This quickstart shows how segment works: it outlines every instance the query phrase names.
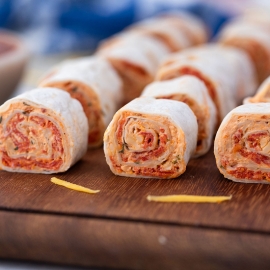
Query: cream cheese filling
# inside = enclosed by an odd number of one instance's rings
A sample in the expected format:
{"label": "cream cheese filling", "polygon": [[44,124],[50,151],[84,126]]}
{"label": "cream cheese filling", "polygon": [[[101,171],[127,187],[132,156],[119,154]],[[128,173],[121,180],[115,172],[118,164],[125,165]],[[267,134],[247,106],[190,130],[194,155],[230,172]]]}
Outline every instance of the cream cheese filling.
{"label": "cream cheese filling", "polygon": [[[267,119],[261,119],[262,115],[254,116],[243,116],[235,115],[230,121],[230,122],[222,132],[222,137],[225,139],[218,146],[221,158],[229,160],[229,165],[225,167],[227,171],[235,170],[240,167],[244,167],[250,170],[255,171],[270,172],[270,160],[268,165],[263,162],[257,163],[248,157],[245,157],[239,152],[243,149],[252,155],[253,154],[258,154],[270,159],[270,120],[268,125]],[[237,144],[235,141],[235,134],[240,131],[243,134],[239,137],[239,141]],[[261,157],[258,158],[260,161]]]}
{"label": "cream cheese filling", "polygon": [[[7,155],[12,159],[18,159],[23,158],[30,159],[34,159],[38,162],[40,160],[47,160],[49,161],[62,159],[63,161],[61,167],[63,167],[68,157],[66,153],[66,136],[60,124],[55,119],[54,113],[48,109],[34,105],[27,101],[28,102],[18,102],[11,104],[10,108],[2,114],[1,128],[1,132],[2,134],[0,142],[1,156],[2,161],[2,153],[7,151]],[[61,142],[62,154],[60,149],[54,149],[53,145],[60,137]],[[56,138],[52,130],[55,127],[59,133],[59,138]],[[43,122],[43,126],[33,121],[34,118],[39,119]],[[21,149],[17,147],[15,141],[19,144],[23,145]],[[15,126],[12,126],[12,121],[17,122]],[[48,125],[50,121],[53,126],[50,128]],[[40,111],[45,109],[46,113]],[[18,115],[18,120],[14,118]],[[59,142],[55,147],[59,147]],[[19,132],[15,132],[16,129]],[[35,168],[36,171],[38,168]]]}
{"label": "cream cheese filling", "polygon": [[[157,116],[151,116],[151,117],[144,115],[139,116],[134,114],[125,118],[121,140],[125,147],[123,151],[116,151],[115,146],[119,145],[119,143],[116,136],[113,137],[114,145],[111,149],[114,153],[118,164],[120,164],[123,171],[132,173],[132,167],[140,167],[155,168],[159,167],[161,171],[171,171],[175,166],[182,167],[184,162],[185,140],[184,135],[178,130],[175,127],[167,118],[161,118]],[[151,155],[150,151],[154,151],[159,147],[160,141],[160,137],[162,134],[166,135],[167,139],[164,145],[164,150],[159,156]],[[153,137],[150,146],[144,147],[144,142],[145,138],[144,133],[151,134]],[[134,162],[133,158],[140,155],[144,155],[144,152],[146,157],[150,154],[150,158],[141,162]],[[124,152],[127,161],[122,160],[122,152]],[[117,135],[118,129],[117,124],[115,124],[115,132]],[[123,119],[121,115],[116,123],[121,121]],[[109,147],[112,147],[111,143],[109,143]],[[160,133],[162,129],[164,132]]]}

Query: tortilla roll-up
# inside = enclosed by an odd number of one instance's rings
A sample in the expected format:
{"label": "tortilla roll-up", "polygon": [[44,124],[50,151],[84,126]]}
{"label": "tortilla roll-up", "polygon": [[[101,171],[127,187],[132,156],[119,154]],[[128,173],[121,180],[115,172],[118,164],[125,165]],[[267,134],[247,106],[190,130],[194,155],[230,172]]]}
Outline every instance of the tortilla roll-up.
{"label": "tortilla roll-up", "polygon": [[112,172],[116,175],[134,177],[157,178],[175,178],[182,174],[186,169],[187,164],[190,158],[194,153],[197,143],[198,127],[196,117],[190,108],[184,103],[172,100],[160,99],[156,99],[148,97],[142,97],[133,100],[118,111],[111,122],[106,131],[104,137],[104,150],[107,162]]}
{"label": "tortilla roll-up", "polygon": [[207,88],[208,92],[214,103],[217,109],[217,117],[219,123],[224,118],[226,114],[242,102],[243,98],[249,95],[255,91],[257,85],[256,76],[251,62],[248,56],[240,50],[219,45],[211,44],[207,45],[191,48],[181,52],[172,54],[164,60],[163,64],[160,66],[156,76],[156,80],[168,80],[185,75],[191,75],[196,77],[204,82]]}
{"label": "tortilla roll-up", "polygon": [[109,60],[112,65],[118,73],[123,82],[124,96],[124,104],[139,96],[146,85],[153,81],[156,72],[159,64],[160,64],[164,57],[168,55],[170,51],[163,43],[153,37],[134,35],[125,35],[123,36],[119,36],[116,41],[98,50],[98,55],[102,56]]}
{"label": "tortilla roll-up", "polygon": [[153,97],[157,99],[168,99],[180,101],[186,103],[191,109],[195,115],[197,119],[198,125],[198,136],[196,152],[194,154],[195,157],[201,156],[207,152],[211,146],[216,126],[216,109],[214,104],[208,94],[207,89],[203,82],[193,76],[186,75],[182,77],[166,81],[160,81],[154,82],[148,85],[143,92],[141,96],[146,96]]}
{"label": "tortilla roll-up", "polygon": [[61,90],[53,88],[40,88],[25,93],[9,100],[3,104],[0,108],[0,168],[4,170],[14,172],[43,173],[48,174],[62,172],[66,171],[84,155],[87,149],[87,141],[88,127],[87,120],[80,103],[76,100],[71,98],[69,94]]}
{"label": "tortilla roll-up", "polygon": [[182,49],[207,42],[209,37],[208,29],[202,20],[190,13],[186,12],[176,12],[169,12],[161,14],[158,16],[152,17],[138,22],[128,27],[121,32],[101,42],[98,49],[103,49],[116,42],[122,38],[138,36],[144,36],[153,37],[161,42],[172,52],[181,50]]}
{"label": "tortilla roll-up", "polygon": [[250,103],[265,103],[270,102],[270,77],[268,77],[261,85],[256,93],[253,97],[249,97],[245,99],[244,99],[243,103],[245,104]]}
{"label": "tortilla roll-up", "polygon": [[251,7],[250,5],[250,7],[246,8],[242,14],[241,12],[241,16],[236,17],[235,21],[236,20],[247,21],[265,28],[265,29],[270,30],[270,9],[256,6]]}
{"label": "tortilla roll-up", "polygon": [[214,152],[218,169],[228,179],[239,182],[252,183],[270,183],[270,131],[269,127],[270,111],[270,106],[266,103],[250,103],[238,107],[231,111],[224,119],[216,135],[214,146]]}
{"label": "tortilla roll-up", "polygon": [[188,12],[178,11],[173,11],[165,13],[164,13],[157,17],[157,18],[161,18],[168,21],[173,25],[177,27],[179,31],[183,31],[188,38],[190,42],[193,46],[196,45],[202,44],[207,42],[210,36],[209,29],[202,20],[198,17]]}
{"label": "tortilla roll-up", "polygon": [[208,35],[205,24],[198,18],[186,12],[177,12],[173,13],[164,13],[159,16],[150,18],[139,22],[126,29],[126,33],[135,33],[142,34],[155,37],[165,44],[172,52],[178,51],[201,43],[206,43],[208,39]]}
{"label": "tortilla roll-up", "polygon": [[269,37],[270,29],[267,29],[256,23],[251,21],[236,20],[226,25],[221,31],[219,35],[219,42],[225,45],[236,47],[241,49],[247,52],[252,60],[256,69],[257,74],[257,78],[260,83],[268,76],[270,75],[270,42]]}
{"label": "tortilla roll-up", "polygon": [[182,50],[193,45],[191,41],[188,37],[184,32],[179,30],[176,24],[169,20],[157,18],[153,18],[138,23],[134,25],[129,29],[129,33],[136,34],[142,34],[146,35],[151,36],[162,42],[171,52],[176,52],[174,51]]}
{"label": "tortilla roll-up", "polygon": [[66,61],[54,68],[52,70],[40,83],[40,87],[56,87],[68,92],[71,96],[79,101],[82,105],[88,120],[89,129],[88,142],[89,147],[97,147],[102,144],[104,132],[110,121],[122,102],[123,97],[122,92],[122,84],[121,80],[108,61],[102,58],[94,57],[85,57],[77,59]]}

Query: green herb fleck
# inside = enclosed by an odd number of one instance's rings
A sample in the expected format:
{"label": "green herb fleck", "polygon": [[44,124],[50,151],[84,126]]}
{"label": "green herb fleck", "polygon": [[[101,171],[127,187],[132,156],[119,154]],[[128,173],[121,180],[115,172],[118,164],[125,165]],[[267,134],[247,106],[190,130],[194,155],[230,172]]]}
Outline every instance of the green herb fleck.
{"label": "green herb fleck", "polygon": [[22,103],[26,106],[31,106],[25,102]]}
{"label": "green herb fleck", "polygon": [[173,164],[179,163],[177,162],[181,160],[181,159],[180,155],[177,155],[175,160],[172,161]]}
{"label": "green herb fleck", "polygon": [[14,149],[15,151],[18,150],[18,146],[17,145]]}
{"label": "green herb fleck", "polygon": [[124,148],[125,144],[122,144],[122,149],[117,153],[124,153]]}
{"label": "green herb fleck", "polygon": [[35,144],[34,143],[31,139],[31,144]]}
{"label": "green herb fleck", "polygon": [[221,164],[220,167],[221,169],[225,169]]}
{"label": "green herb fleck", "polygon": [[123,143],[122,145],[122,149],[117,153],[124,153],[125,146],[127,149],[128,147],[129,146],[125,143]]}
{"label": "green herb fleck", "polygon": [[136,164],[140,164],[140,162],[138,161],[133,162]]}
{"label": "green herb fleck", "polygon": [[2,121],[2,116],[0,116],[0,124]]}

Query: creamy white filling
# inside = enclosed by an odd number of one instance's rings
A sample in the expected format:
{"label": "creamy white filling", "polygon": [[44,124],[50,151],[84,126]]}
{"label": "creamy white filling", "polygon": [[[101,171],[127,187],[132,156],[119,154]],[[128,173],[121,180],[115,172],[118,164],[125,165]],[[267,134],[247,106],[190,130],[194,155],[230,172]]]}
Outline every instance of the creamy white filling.
{"label": "creamy white filling", "polygon": [[[51,129],[47,127],[42,127],[38,124],[29,119],[36,116],[41,118],[48,123],[48,121],[52,122],[56,127],[60,133],[61,139],[64,136],[61,128],[57,122],[50,116],[35,112],[24,114],[24,110],[17,109],[10,113],[8,117],[2,121],[4,134],[2,140],[5,144],[5,149],[7,152],[8,156],[14,159],[23,157],[28,159],[32,158],[39,159],[57,159],[61,156],[64,162],[65,154],[65,148],[63,156],[59,151],[53,151],[52,143],[54,139],[54,136]],[[24,120],[16,124],[16,128],[19,132],[29,139],[30,142],[29,151],[23,152],[19,151],[13,141],[9,136],[12,131],[13,135],[19,142],[23,140],[11,130],[9,133],[7,127],[9,123],[12,119],[18,113],[24,117]],[[4,149],[3,144],[2,145],[2,149]]]}
{"label": "creamy white filling", "polygon": [[[149,119],[137,116],[131,116],[126,118],[126,123],[125,121],[122,137],[122,141],[125,145],[123,150],[129,152],[129,158],[127,162],[123,162],[120,153],[117,154],[118,163],[122,164],[124,163],[123,169],[125,170],[130,169],[130,166],[135,167],[145,167],[154,168],[158,166],[156,165],[161,165],[161,168],[165,170],[170,170],[172,167],[172,160],[168,160],[170,154],[174,152],[173,145],[174,145],[171,141],[171,132],[168,126],[156,121]],[[153,151],[159,147],[159,137],[161,133],[161,129],[164,129],[164,133],[167,137],[167,141],[165,144],[165,151],[161,155],[157,157],[153,157],[148,160],[139,163],[135,163],[132,159],[132,153],[139,155],[145,152],[146,156],[151,151]],[[152,135],[153,139],[151,143],[148,147],[144,147],[145,135],[142,133],[147,133]],[[116,146],[117,145],[117,141],[115,137]]]}
{"label": "creamy white filling", "polygon": [[[224,157],[230,160],[231,166],[228,165],[226,168],[227,171],[234,170],[240,167],[244,167],[250,170],[255,171],[270,172],[270,167],[262,162],[259,164],[249,158],[245,157],[239,153],[239,150],[233,150],[236,145],[234,137],[237,131],[242,130],[243,135],[240,139],[239,143],[241,147],[250,153],[254,153],[269,157],[270,157],[270,125],[264,123],[268,121],[259,119],[256,121],[253,119],[244,118],[246,119],[241,118],[241,119],[228,127],[230,134],[229,139],[225,140],[222,152],[224,153]],[[263,132],[267,134],[259,137],[257,143],[256,148],[251,141],[247,139],[252,135],[258,134]],[[222,136],[226,136],[225,134]]]}

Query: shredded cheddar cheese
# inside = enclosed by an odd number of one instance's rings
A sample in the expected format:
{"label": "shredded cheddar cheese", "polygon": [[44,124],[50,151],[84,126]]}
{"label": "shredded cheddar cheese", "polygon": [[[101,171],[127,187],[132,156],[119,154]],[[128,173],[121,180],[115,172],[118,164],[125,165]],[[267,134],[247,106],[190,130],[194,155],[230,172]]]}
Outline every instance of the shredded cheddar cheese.
{"label": "shredded cheddar cheese", "polygon": [[84,192],[92,194],[100,192],[100,190],[92,190],[88,188],[86,188],[82,186],[75,184],[59,179],[55,177],[53,177],[51,178],[51,182],[53,182],[55,184],[66,187],[67,188],[81,192]]}
{"label": "shredded cheddar cheese", "polygon": [[147,198],[148,201],[163,202],[180,202],[199,203],[219,203],[224,201],[231,200],[232,196],[233,195],[227,196],[206,196],[186,195],[176,195],[158,196],[154,196],[148,195]]}

